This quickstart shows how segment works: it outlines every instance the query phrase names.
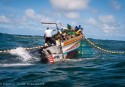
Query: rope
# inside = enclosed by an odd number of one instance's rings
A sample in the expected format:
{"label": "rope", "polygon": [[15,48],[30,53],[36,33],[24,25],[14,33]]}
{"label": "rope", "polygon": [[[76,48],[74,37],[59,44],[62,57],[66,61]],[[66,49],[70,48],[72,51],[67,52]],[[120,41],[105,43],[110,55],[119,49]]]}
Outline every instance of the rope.
{"label": "rope", "polygon": [[[24,48],[23,49],[27,50],[38,49],[44,47],[42,46],[36,46],[36,47]],[[0,54],[3,53],[8,53],[16,49],[11,49],[9,50],[2,50],[1,49]]]}
{"label": "rope", "polygon": [[[105,49],[102,48],[96,45],[92,42],[86,37],[83,35],[83,36],[86,40],[86,41],[92,45],[94,47],[98,49],[107,53],[116,54],[125,54],[125,52],[122,52],[112,51]],[[44,47],[42,46],[35,46],[37,47],[24,48],[23,49],[27,50],[38,49]],[[0,50],[0,54],[3,53],[8,53],[16,49],[10,49],[8,50]]]}
{"label": "rope", "polygon": [[96,45],[92,42],[86,37],[83,35],[83,36],[86,40],[86,41],[92,45],[94,47],[98,49],[107,53],[116,54],[125,54],[125,52],[112,51],[105,49],[102,48]]}

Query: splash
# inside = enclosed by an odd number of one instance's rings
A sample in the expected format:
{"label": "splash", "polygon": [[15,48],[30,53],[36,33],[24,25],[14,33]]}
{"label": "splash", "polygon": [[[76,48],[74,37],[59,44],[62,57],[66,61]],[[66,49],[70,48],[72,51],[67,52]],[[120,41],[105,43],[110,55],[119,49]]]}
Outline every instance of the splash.
{"label": "splash", "polygon": [[65,59],[65,62],[75,62],[82,61],[84,60],[80,58],[78,59]]}
{"label": "splash", "polygon": [[23,48],[21,47],[19,47],[14,50],[10,51],[10,54],[15,55],[20,57],[18,58],[22,60],[22,62],[26,62],[25,63],[29,61],[30,59],[31,61],[32,56]]}
{"label": "splash", "polygon": [[65,59],[65,62],[77,62],[89,60],[94,60],[98,58],[77,58],[75,59]]}
{"label": "splash", "polygon": [[30,66],[35,64],[31,64],[27,63],[25,64],[17,63],[15,64],[0,64],[0,67],[12,67],[17,66],[15,67],[22,66]]}

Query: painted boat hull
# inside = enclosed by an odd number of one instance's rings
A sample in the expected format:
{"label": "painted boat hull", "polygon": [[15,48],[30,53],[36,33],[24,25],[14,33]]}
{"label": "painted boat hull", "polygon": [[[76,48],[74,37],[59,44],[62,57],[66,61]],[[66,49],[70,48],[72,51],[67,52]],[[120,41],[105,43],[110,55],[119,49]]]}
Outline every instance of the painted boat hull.
{"label": "painted boat hull", "polygon": [[77,50],[79,48],[82,37],[82,35],[79,36],[74,38],[73,38],[62,43],[61,42],[62,46],[62,49],[60,50],[59,46],[52,46],[42,50],[42,57],[45,57],[41,59],[44,60],[45,63],[45,59],[47,63],[48,62],[52,64],[56,62],[66,60],[64,59],[69,59],[74,57],[74,55],[78,53]]}

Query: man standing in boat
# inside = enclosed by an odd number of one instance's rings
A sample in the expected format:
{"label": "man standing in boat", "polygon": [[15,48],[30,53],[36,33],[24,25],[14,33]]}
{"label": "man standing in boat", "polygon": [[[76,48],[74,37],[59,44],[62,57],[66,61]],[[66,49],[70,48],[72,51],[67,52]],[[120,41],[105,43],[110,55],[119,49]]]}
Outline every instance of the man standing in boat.
{"label": "man standing in boat", "polygon": [[52,32],[54,31],[56,31],[48,28],[47,29],[46,31],[45,29],[45,35],[44,33],[45,41],[45,46],[49,45],[47,44],[49,41],[49,44],[53,45],[51,44],[55,45],[56,45],[56,41],[54,40],[52,36]]}

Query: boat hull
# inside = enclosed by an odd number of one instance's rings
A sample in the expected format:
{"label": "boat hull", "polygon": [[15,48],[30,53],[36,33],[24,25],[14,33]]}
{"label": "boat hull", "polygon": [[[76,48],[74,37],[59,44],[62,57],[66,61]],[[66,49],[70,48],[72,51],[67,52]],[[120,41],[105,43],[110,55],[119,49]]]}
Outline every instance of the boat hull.
{"label": "boat hull", "polygon": [[54,46],[48,47],[42,50],[42,56],[45,58],[42,58],[42,61],[44,59],[44,63],[45,61],[50,63],[52,63],[50,64],[60,61],[64,61],[65,59],[69,59],[74,57],[74,55],[78,53],[77,50],[79,48],[82,37],[83,36],[79,36],[75,38],[73,38],[62,43],[62,47],[61,50],[59,46]]}

